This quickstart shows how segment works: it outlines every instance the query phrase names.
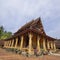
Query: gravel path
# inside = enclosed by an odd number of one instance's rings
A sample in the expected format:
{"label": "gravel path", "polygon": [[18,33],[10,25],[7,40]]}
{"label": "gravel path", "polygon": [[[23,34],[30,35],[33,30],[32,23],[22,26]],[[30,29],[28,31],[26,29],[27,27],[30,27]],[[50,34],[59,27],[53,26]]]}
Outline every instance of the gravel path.
{"label": "gravel path", "polygon": [[8,52],[5,50],[0,48],[0,60],[60,60],[60,57],[58,56],[48,55],[37,57],[27,57],[17,54],[11,53],[13,52]]}

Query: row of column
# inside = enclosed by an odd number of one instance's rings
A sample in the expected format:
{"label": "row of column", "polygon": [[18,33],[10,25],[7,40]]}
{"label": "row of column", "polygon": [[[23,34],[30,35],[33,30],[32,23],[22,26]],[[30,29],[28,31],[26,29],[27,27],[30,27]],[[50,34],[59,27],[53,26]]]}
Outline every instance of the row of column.
{"label": "row of column", "polygon": [[[9,48],[17,48],[18,40],[18,38],[16,38],[16,40],[15,44],[14,43],[14,39],[9,40],[5,41],[4,46],[4,47]],[[21,38],[20,49],[22,49],[23,41],[23,36],[21,36]],[[12,46],[14,45],[15,45],[16,46]]]}
{"label": "row of column", "polygon": [[50,51],[51,48],[51,50],[55,50],[56,52],[56,48],[55,41],[48,41],[47,39],[47,47]]}
{"label": "row of column", "polygon": [[[17,48],[18,40],[18,38],[16,38],[15,46],[13,46],[14,44],[14,39],[5,41],[4,46],[4,47],[9,48]],[[29,43],[28,41],[29,45],[28,51],[30,55],[31,52],[31,50],[32,44],[31,46],[32,42],[32,36],[33,35],[29,34]],[[23,42],[24,38],[25,37],[21,36],[21,41],[20,46],[20,50],[22,50],[23,46]]]}
{"label": "row of column", "polygon": [[[54,42],[52,42],[48,41],[48,39],[46,43],[46,41],[43,37],[43,44],[42,42],[43,46],[43,50],[46,51],[48,50],[46,49],[50,49],[50,47],[53,49],[57,50],[56,49],[56,47]],[[14,42],[14,39],[7,41],[5,41],[4,47],[9,48],[17,48],[18,40],[18,38],[16,38],[15,46],[13,46]],[[31,54],[32,54],[32,40],[33,36],[30,32],[29,34],[29,40],[28,44],[29,42],[28,53]],[[41,44],[40,40],[40,36],[38,34],[37,39],[37,47],[38,53],[39,53],[41,49],[40,46],[40,42]],[[22,50],[23,46],[23,42],[24,38],[22,35],[21,37],[20,50]],[[51,43],[51,47],[50,44],[50,42]],[[47,43],[47,47],[46,46]],[[53,48],[53,47],[54,47],[54,48]]]}

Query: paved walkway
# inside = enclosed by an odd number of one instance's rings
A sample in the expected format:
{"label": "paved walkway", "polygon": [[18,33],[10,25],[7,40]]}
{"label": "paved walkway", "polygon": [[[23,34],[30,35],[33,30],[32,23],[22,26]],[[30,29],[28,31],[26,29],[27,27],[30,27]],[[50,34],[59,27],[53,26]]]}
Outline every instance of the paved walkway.
{"label": "paved walkway", "polygon": [[27,57],[17,54],[13,54],[15,53],[8,52],[5,50],[0,48],[0,60],[60,60],[60,56],[56,56],[50,55],[51,56],[47,55],[38,57]]}

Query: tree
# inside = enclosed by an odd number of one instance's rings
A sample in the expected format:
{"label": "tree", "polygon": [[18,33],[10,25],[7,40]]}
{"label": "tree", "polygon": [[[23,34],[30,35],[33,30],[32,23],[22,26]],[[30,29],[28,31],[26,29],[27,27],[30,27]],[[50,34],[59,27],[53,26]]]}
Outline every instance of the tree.
{"label": "tree", "polygon": [[4,31],[4,27],[2,26],[0,26],[0,40],[3,39],[4,39],[8,38],[12,36],[12,32],[10,32]]}
{"label": "tree", "polygon": [[4,31],[4,29],[2,25],[0,28],[0,40],[2,35],[3,35]]}

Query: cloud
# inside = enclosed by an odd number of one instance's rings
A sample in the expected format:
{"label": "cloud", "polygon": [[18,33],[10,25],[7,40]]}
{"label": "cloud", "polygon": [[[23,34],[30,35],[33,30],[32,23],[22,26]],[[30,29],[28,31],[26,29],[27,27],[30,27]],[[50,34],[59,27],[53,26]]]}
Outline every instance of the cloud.
{"label": "cloud", "polygon": [[[47,34],[52,36],[55,37],[56,35],[56,34],[55,35],[56,31],[60,32],[57,30],[60,30],[60,28],[58,28],[60,25],[60,19],[59,21],[60,17],[60,0],[0,0],[0,25],[3,25],[7,31],[12,31],[13,33],[19,29],[17,28],[19,28],[27,22],[28,22],[33,19],[39,17],[41,17],[43,25],[44,25],[44,28]],[[59,39],[60,36],[59,34],[60,33],[57,33],[58,36],[57,36]]]}
{"label": "cloud", "polygon": [[58,28],[50,29],[51,30],[47,32],[48,35],[55,38],[60,38],[60,30],[59,26],[55,26]]}

